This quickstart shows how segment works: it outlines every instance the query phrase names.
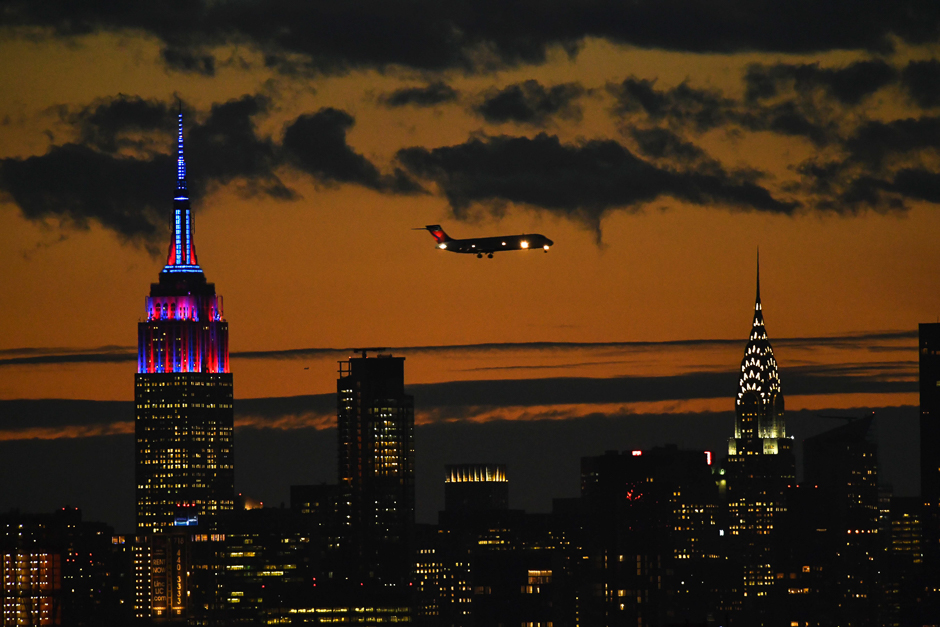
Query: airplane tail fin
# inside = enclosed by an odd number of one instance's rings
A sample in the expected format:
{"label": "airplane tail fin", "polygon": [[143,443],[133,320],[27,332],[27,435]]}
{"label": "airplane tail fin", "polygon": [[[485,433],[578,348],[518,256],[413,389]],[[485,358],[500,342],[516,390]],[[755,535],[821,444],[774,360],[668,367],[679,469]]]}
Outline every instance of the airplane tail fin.
{"label": "airplane tail fin", "polygon": [[429,225],[424,228],[430,232],[435,239],[438,244],[444,243],[452,240],[444,231],[440,225]]}

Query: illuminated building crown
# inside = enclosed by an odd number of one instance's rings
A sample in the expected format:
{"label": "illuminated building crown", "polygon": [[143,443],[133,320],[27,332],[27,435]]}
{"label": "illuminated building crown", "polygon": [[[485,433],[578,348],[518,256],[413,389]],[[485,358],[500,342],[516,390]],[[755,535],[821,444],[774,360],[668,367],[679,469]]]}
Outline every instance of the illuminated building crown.
{"label": "illuminated building crown", "polygon": [[145,299],[146,317],[138,325],[138,373],[229,373],[228,327],[224,319],[222,297],[216,293],[214,284],[208,282],[197,261],[193,241],[193,224],[186,182],[186,168],[183,151],[182,112],[179,114],[177,182],[171,221],[172,233],[167,262],[160,274],[158,283],[151,284],[150,296]]}
{"label": "illuminated building crown", "polygon": [[[784,409],[784,401],[777,364],[764,324],[760,294],[759,269],[759,254],[758,252],[757,271],[757,290],[754,314],[751,331],[741,364],[739,384],[736,399],[736,438],[785,438]],[[757,433],[753,432],[756,425]]]}

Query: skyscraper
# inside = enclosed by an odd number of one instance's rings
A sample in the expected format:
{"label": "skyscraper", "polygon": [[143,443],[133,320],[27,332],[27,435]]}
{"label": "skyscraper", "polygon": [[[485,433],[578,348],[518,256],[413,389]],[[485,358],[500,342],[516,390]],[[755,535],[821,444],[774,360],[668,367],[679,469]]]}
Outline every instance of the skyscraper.
{"label": "skyscraper", "polygon": [[446,479],[445,484],[445,509],[452,512],[467,511],[503,510],[508,509],[508,483],[505,464],[458,464],[445,466]]}
{"label": "skyscraper", "polygon": [[179,118],[177,183],[171,220],[172,237],[167,262],[146,299],[144,321],[138,323],[138,371],[135,377],[136,445],[135,465],[137,530],[143,534],[160,534],[175,525],[177,514],[186,511],[183,522],[192,523],[194,514],[202,523],[234,505],[232,375],[229,369],[228,328],[223,316],[222,298],[216,294],[214,284],[208,282],[197,261],[193,239],[193,221],[186,181],[181,112]]}
{"label": "skyscraper", "polygon": [[919,346],[920,460],[921,494],[924,507],[923,517],[924,529],[924,552],[929,564],[940,562],[940,323],[921,323],[919,327]]}
{"label": "skyscraper", "polygon": [[740,367],[740,377],[735,403],[735,436],[729,440],[729,450],[724,465],[727,490],[728,530],[738,546],[737,555],[743,566],[743,595],[752,599],[768,596],[774,577],[770,555],[775,516],[786,508],[784,498],[786,486],[794,481],[795,465],[791,440],[786,437],[783,394],[775,357],[765,328],[760,295],[759,262],[758,256],[756,298],[751,331]]}
{"label": "skyscraper", "polygon": [[369,358],[364,356],[339,362],[338,397],[338,459],[340,487],[346,498],[346,513],[342,547],[348,576],[360,584],[385,589],[407,586],[410,581],[414,530],[414,410],[413,397],[404,393],[404,359],[385,355]]}

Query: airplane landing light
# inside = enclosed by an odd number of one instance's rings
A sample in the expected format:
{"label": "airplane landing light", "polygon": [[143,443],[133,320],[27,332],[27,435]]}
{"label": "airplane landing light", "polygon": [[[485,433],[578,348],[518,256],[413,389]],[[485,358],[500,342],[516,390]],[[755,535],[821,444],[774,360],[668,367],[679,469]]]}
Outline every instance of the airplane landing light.
{"label": "airplane landing light", "polygon": [[529,243],[526,241],[522,241],[520,245],[522,247],[520,248],[526,249],[529,247]]}

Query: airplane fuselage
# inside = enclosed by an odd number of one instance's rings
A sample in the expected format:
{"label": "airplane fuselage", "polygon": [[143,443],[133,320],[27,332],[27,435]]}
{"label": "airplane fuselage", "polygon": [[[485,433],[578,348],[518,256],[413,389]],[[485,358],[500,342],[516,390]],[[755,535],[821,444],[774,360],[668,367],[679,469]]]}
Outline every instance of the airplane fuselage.
{"label": "airplane fuselage", "polygon": [[547,251],[554,242],[543,235],[537,234],[525,234],[499,237],[493,237],[466,239],[452,239],[438,243],[437,248],[452,252],[470,254],[490,254],[501,251],[514,250],[540,249]]}

